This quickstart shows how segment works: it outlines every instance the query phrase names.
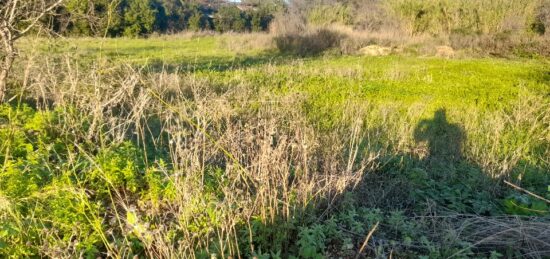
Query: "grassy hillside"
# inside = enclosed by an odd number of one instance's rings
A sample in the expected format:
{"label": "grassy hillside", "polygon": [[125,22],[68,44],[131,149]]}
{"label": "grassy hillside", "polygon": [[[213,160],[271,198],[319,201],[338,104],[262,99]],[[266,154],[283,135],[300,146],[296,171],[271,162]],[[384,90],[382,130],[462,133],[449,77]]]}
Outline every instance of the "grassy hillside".
{"label": "grassy hillside", "polygon": [[[27,54],[23,57],[11,82],[13,99],[0,107],[0,162],[0,256],[100,257],[237,257],[280,258],[365,257],[440,258],[548,256],[550,205],[543,199],[550,199],[550,63],[547,59],[441,58],[403,54],[376,57],[327,55],[303,58],[280,54],[249,36],[227,35],[196,37],[165,37],[145,39],[72,39],[49,42],[27,39],[20,44]],[[505,181],[541,196],[537,198],[509,185]]]}

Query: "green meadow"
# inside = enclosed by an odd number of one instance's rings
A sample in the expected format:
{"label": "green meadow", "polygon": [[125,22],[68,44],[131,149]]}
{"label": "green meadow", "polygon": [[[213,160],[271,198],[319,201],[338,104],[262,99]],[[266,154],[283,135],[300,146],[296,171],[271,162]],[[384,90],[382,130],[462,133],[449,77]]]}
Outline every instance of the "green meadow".
{"label": "green meadow", "polygon": [[248,46],[246,41],[239,41],[238,35],[222,36],[166,36],[147,39],[132,39],[124,38],[106,39],[88,38],[64,40],[50,44],[37,44],[39,53],[58,57],[65,56],[76,57],[84,62],[102,61],[117,64],[129,64],[147,71],[157,72],[162,69],[174,71],[191,72],[197,76],[216,81],[227,81],[242,80],[259,87],[279,92],[283,94],[294,91],[300,92],[341,95],[343,99],[354,97],[370,101],[384,101],[411,104],[416,102],[453,107],[473,104],[486,107],[503,108],[518,98],[520,94],[532,94],[544,96],[549,90],[548,82],[550,76],[548,73],[549,61],[543,58],[531,59],[466,58],[462,59],[448,59],[425,56],[421,57],[414,55],[395,55],[380,57],[326,55],[319,57],[301,58],[280,54],[266,47]]}

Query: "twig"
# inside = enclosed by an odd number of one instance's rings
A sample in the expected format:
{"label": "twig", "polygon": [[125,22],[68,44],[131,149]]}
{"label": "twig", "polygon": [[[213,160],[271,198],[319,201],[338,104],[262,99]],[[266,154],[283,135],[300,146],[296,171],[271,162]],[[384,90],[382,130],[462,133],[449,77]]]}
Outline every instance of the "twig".
{"label": "twig", "polygon": [[546,202],[546,203],[550,204],[550,200],[547,199],[543,197],[529,191],[511,183],[505,180],[504,183],[505,183],[510,186],[518,190],[526,193],[536,198]]}
{"label": "twig", "polygon": [[377,229],[379,224],[379,222],[378,221],[372,229],[371,229],[366,238],[363,244],[359,250],[355,258],[356,259],[358,259],[364,250],[367,245],[368,242],[373,234]]}

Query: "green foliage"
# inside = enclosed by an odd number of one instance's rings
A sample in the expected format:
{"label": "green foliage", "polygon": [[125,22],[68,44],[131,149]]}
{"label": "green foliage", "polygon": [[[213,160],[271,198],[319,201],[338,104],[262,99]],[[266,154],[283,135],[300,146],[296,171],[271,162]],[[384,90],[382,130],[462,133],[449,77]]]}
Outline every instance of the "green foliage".
{"label": "green foliage", "polygon": [[214,26],[218,32],[227,32],[231,31],[240,32],[244,32],[248,27],[248,15],[240,10],[240,9],[234,6],[222,6],[218,11],[214,19]]}
{"label": "green foliage", "polygon": [[144,36],[154,32],[164,33],[169,32],[177,32],[185,30],[197,31],[214,29],[221,32],[233,31],[237,32],[254,31],[266,31],[275,13],[281,9],[282,3],[260,3],[257,8],[245,11],[240,10],[234,6],[213,6],[208,4],[175,0],[125,0],[121,1],[97,0],[86,0],[82,1],[70,0],[60,10],[58,16],[53,17],[54,23],[53,29],[59,33],[77,36],[81,35],[90,36],[118,36],[122,35],[130,37]]}
{"label": "green foliage", "polygon": [[171,201],[175,199],[176,195],[175,187],[173,181],[169,177],[169,171],[166,164],[163,160],[159,160],[156,166],[152,166],[147,169],[145,173],[144,179],[144,183],[147,187],[147,191],[141,193],[143,200],[151,202],[153,206],[159,207],[165,200]]}
{"label": "green foliage", "polygon": [[89,185],[99,188],[97,194],[105,198],[110,194],[111,190],[122,190],[131,193],[136,193],[144,187],[143,171],[143,158],[138,150],[132,144],[127,142],[121,146],[115,146],[101,151],[94,159],[96,168],[85,175],[84,181],[89,181]]}
{"label": "green foliage", "polygon": [[[278,220],[272,224],[270,223],[266,223],[260,216],[256,216],[251,219],[249,226],[241,228],[241,233],[239,233],[240,239],[240,247],[242,247],[243,254],[247,257],[251,257],[262,253],[258,251],[270,252],[272,254],[281,254],[283,251],[288,254],[298,254],[295,250],[295,242],[292,241],[291,238],[297,229],[296,222],[289,222],[282,220]],[[249,235],[251,234],[254,236],[253,243],[250,245]],[[250,250],[251,245],[257,249],[254,252]]]}
{"label": "green foliage", "polygon": [[[348,0],[329,3],[318,1],[311,1],[303,13],[309,24],[321,26],[337,24],[362,28],[379,29],[387,27],[394,29],[404,29],[411,34],[454,35],[464,36],[482,34],[496,34],[516,32],[528,32],[545,35],[548,25],[548,3],[540,0],[506,0],[486,1],[464,0],[451,1],[443,0],[417,0],[361,1]],[[256,7],[242,12],[237,6],[209,4],[198,1],[160,0],[125,0],[121,1],[97,0],[86,0],[82,1],[70,0],[54,19],[54,29],[60,33],[72,35],[101,35],[118,36],[122,34],[133,37],[140,36],[153,32],[176,32],[188,29],[194,31],[202,29],[213,29],[220,32],[234,31],[238,32],[267,30],[275,14],[290,8],[285,1],[251,1]],[[135,14],[143,14],[141,18]]]}
{"label": "green foliage", "polygon": [[[74,142],[78,137],[59,133],[57,123],[64,123],[59,118],[62,111],[38,112],[26,106],[14,107],[5,104],[0,106],[0,137],[3,141],[0,151],[3,164],[0,173],[0,257],[32,257],[40,254],[39,248],[47,244],[54,251],[58,250],[93,258],[106,249],[106,232],[109,227],[100,215],[114,213],[104,206],[111,203],[113,195],[123,193],[128,197],[142,198],[158,205],[162,200],[174,198],[174,189],[163,173],[168,170],[161,160],[156,167],[145,170],[141,152],[130,142],[100,150],[96,156],[91,154],[97,150],[74,150],[71,146],[75,144],[85,148],[87,144]],[[54,255],[62,258],[62,253]]]}
{"label": "green foliage", "polygon": [[152,32],[155,24],[157,12],[159,11],[154,8],[152,0],[128,0],[127,4],[128,6],[124,14],[124,25],[125,23],[124,34],[125,36],[132,37],[142,36]]}
{"label": "green foliage", "polygon": [[261,9],[256,11],[252,11],[250,15],[250,26],[252,31],[256,32],[267,31],[271,22],[273,19],[273,15],[269,13],[269,11],[265,9]]}
{"label": "green foliage", "polygon": [[89,1],[84,1],[72,0],[65,3],[65,7],[67,11],[71,16],[71,29],[70,27],[71,34],[84,35],[92,35],[91,27],[88,20],[84,18],[84,17],[87,12],[89,8]]}
{"label": "green foliage", "polygon": [[189,30],[197,32],[205,28],[205,22],[206,20],[203,15],[199,12],[194,12],[192,16],[189,19]]}
{"label": "green foliage", "polygon": [[118,36],[122,30],[123,24],[123,18],[118,8],[118,2],[107,0],[69,0],[71,1],[66,1],[64,7],[54,21],[54,29],[60,33],[72,35],[105,36]]}
{"label": "green foliage", "polygon": [[4,127],[0,128],[0,137],[4,142],[0,150],[1,152],[0,159],[5,162],[0,179],[0,186],[3,194],[9,197],[22,197],[27,196],[39,189],[41,186],[50,181],[52,176],[50,170],[46,165],[49,161],[48,156],[56,151],[53,147],[60,141],[51,135],[47,127],[47,123],[51,114],[45,113],[36,113],[30,108],[24,105],[19,111],[7,105],[0,106],[0,123],[7,125],[13,125],[14,128]]}
{"label": "green foliage", "polygon": [[[36,255],[37,249],[43,242],[47,242],[53,247],[74,239],[79,241],[75,246],[67,249],[81,251],[86,255],[95,255],[101,245],[101,240],[95,226],[91,224],[89,215],[98,215],[99,209],[98,205],[93,205],[82,190],[74,187],[71,183],[69,172],[63,171],[67,148],[63,147],[63,140],[50,125],[56,115],[52,112],[37,112],[26,106],[16,108],[3,104],[0,108],[0,135],[3,140],[2,151],[4,164],[0,176],[0,199],[3,203],[0,209],[0,216],[2,220],[0,224],[0,245],[4,246],[0,251],[0,256],[29,256]],[[45,235],[40,229],[49,230]]]}
{"label": "green foliage", "polygon": [[[462,162],[454,168],[446,164],[434,167],[427,172],[419,168],[415,168],[410,171],[406,179],[412,183],[414,187],[413,196],[420,201],[434,201],[438,204],[460,213],[472,213],[480,215],[492,215],[499,214],[499,206],[493,202],[494,198],[484,187],[489,181],[477,167],[463,162]],[[418,206],[418,208],[423,208],[423,206]]]}
{"label": "green foliage", "polygon": [[544,35],[546,33],[546,29],[545,25],[541,22],[533,22],[535,23],[531,24],[531,30],[536,33],[540,35]]}
{"label": "green foliage", "polygon": [[326,237],[324,233],[324,229],[322,225],[314,225],[310,227],[305,227],[300,229],[297,242],[299,249],[299,256],[302,258],[323,258],[325,247]]}
{"label": "green foliage", "polygon": [[516,215],[535,216],[548,215],[550,212],[550,208],[546,202],[524,194],[519,194],[515,193],[504,199],[503,204],[507,213],[509,214]]}

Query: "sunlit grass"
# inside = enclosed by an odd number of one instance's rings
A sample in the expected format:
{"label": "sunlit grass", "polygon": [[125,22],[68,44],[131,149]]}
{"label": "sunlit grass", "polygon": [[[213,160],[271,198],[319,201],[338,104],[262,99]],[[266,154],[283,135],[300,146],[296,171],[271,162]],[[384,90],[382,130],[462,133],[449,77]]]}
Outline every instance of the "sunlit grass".
{"label": "sunlit grass", "polygon": [[266,87],[282,92],[304,91],[313,94],[325,94],[336,93],[343,98],[356,97],[363,98],[373,101],[395,101],[409,104],[420,101],[424,103],[447,103],[451,105],[473,104],[499,108],[516,98],[520,92],[544,93],[550,91],[550,63],[546,60],[532,60],[526,59],[510,60],[485,58],[481,59],[445,59],[439,58],[402,56],[374,57],[350,56],[343,57],[333,56],[300,59],[276,54],[271,50],[263,48],[247,48],[236,51],[229,46],[239,36],[170,36],[141,39],[118,38],[112,39],[81,38],[56,41],[52,44],[45,42],[39,45],[40,51],[54,56],[67,53],[82,58],[82,62],[106,59],[114,63],[132,64],[136,66],[165,66],[182,70],[201,69],[197,76],[206,76],[216,81],[230,82],[234,79],[244,79],[257,87]]}

